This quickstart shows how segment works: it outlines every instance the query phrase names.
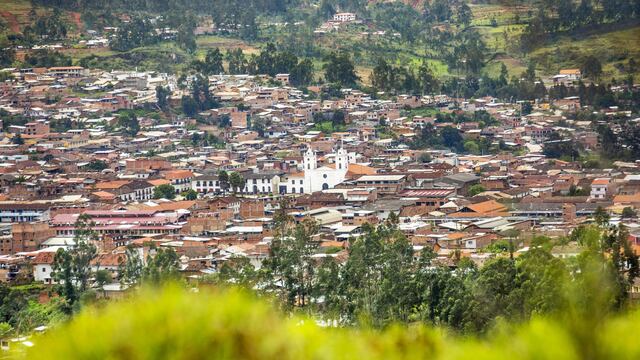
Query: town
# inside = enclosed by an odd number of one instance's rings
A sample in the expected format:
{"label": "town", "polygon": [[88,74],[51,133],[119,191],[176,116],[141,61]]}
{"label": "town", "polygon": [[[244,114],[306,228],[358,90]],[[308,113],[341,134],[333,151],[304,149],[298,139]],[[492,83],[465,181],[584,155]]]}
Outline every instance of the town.
{"label": "town", "polygon": [[[108,269],[114,282],[104,287],[116,293],[124,290],[117,281],[129,247],[137,248],[137,254],[148,254],[151,247],[170,248],[179,255],[181,273],[193,279],[215,271],[232,258],[246,256],[257,269],[268,255],[270,242],[274,235],[274,215],[287,200],[286,212],[300,222],[311,218],[318,226],[316,255],[343,258],[351,240],[362,234],[362,225],[382,223],[393,213],[399,217],[399,227],[417,251],[426,246],[433,248],[440,261],[454,265],[454,255],[480,263],[495,255],[489,248],[518,236],[514,251],[524,252],[532,235],[565,236],[578,225],[591,222],[599,210],[629,228],[632,246],[640,245],[640,230],[636,210],[640,204],[640,162],[615,161],[610,169],[585,168],[580,162],[546,156],[544,150],[552,145],[551,135],[563,133],[579,147],[595,152],[601,145],[592,121],[569,121],[566,116],[581,109],[577,96],[533,104],[529,115],[521,115],[522,102],[505,103],[495,98],[464,99],[445,96],[399,96],[384,101],[357,90],[343,88],[336,99],[322,100],[289,86],[289,76],[214,75],[209,77],[211,95],[224,106],[197,114],[200,122],[185,116],[163,119],[138,116],[132,133],[122,121],[134,109],[158,106],[156,87],[169,89],[165,102],[178,105],[186,90],[179,89],[174,76],[150,72],[105,71],[73,67],[7,69],[13,80],[2,83],[1,105],[4,112],[29,119],[24,125],[6,125],[0,149],[2,175],[0,260],[3,281],[57,283],[51,272],[55,251],[74,247],[77,234],[76,221],[85,214],[90,220],[98,251],[92,262],[94,270]],[[453,129],[453,138],[464,146],[461,154],[451,150],[416,150],[411,147],[426,129]],[[457,124],[439,114],[459,115],[484,113],[491,122],[467,121]],[[340,117],[340,131],[327,132],[317,124]],[[632,115],[612,107],[599,110],[604,118]],[[504,151],[483,153],[475,143],[479,140]],[[555,256],[576,255],[579,249],[555,248]],[[85,97],[76,96],[72,90],[80,86],[88,91]],[[439,116],[416,114],[424,108]]]}
{"label": "town", "polygon": [[[546,325],[576,343],[565,346],[581,358],[598,358],[592,344],[611,344],[602,329],[633,318],[640,296],[640,86],[637,82],[639,51],[623,44],[638,34],[638,10],[629,3],[629,15],[613,9],[609,0],[553,5],[526,2],[517,6],[453,1],[250,0],[150,2],[83,1],[11,0],[0,12],[0,356],[39,358],[188,358],[223,349],[217,358],[286,358],[344,358],[334,330],[357,336],[363,359],[404,353],[397,344],[407,344],[423,357],[429,347],[471,347],[483,342],[500,349],[501,334],[539,334]],[[315,330],[334,355],[319,357],[308,341]],[[81,341],[99,331],[119,336]],[[185,340],[197,329],[205,340]],[[251,356],[244,352],[250,342],[258,344]],[[141,333],[149,333],[149,345],[138,339]]]}

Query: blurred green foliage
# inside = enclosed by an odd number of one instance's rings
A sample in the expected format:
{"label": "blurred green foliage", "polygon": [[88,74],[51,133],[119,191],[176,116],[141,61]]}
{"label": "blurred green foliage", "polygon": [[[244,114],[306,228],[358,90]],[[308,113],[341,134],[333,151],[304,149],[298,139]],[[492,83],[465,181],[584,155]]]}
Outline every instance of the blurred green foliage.
{"label": "blurred green foliage", "polygon": [[[87,308],[69,323],[35,340],[35,346],[19,357],[30,359],[300,359],[534,359],[640,359],[640,344],[634,338],[640,327],[640,312],[604,320],[596,327],[585,328],[576,333],[575,326],[581,326],[580,321],[564,321],[536,318],[524,325],[501,325],[483,339],[453,337],[448,333],[419,325],[400,326],[392,325],[381,331],[364,328],[322,328],[311,319],[295,316],[284,316],[265,302],[238,290],[223,290],[201,289],[198,293],[174,286],[162,289],[142,290],[126,301],[114,302],[103,308]],[[585,346],[585,341],[590,341],[594,346]]]}

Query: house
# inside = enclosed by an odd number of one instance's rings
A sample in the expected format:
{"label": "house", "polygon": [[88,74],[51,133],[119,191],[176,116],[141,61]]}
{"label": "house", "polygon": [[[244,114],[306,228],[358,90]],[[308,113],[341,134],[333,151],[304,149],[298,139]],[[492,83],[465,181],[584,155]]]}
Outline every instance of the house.
{"label": "house", "polygon": [[569,79],[567,80],[575,81],[580,80],[582,77],[581,70],[579,69],[561,69],[559,73],[559,75],[563,75],[567,77]]}
{"label": "house", "polygon": [[39,282],[46,284],[55,284],[56,282],[52,276],[54,259],[56,252],[54,251],[42,251],[37,253],[35,257],[31,261],[33,269],[33,273],[34,281]]}
{"label": "house", "polygon": [[507,214],[507,208],[502,204],[494,200],[490,200],[464,206],[457,212],[451,215],[457,217],[467,217],[471,218],[478,217],[490,217],[503,216]]}
{"label": "house", "polygon": [[24,135],[31,136],[39,136],[49,134],[50,130],[49,122],[44,120],[37,120],[39,121],[30,122],[25,124]]}
{"label": "house", "polygon": [[364,175],[356,180],[356,185],[359,187],[371,188],[375,188],[379,194],[394,194],[404,189],[407,179],[407,175]]}
{"label": "house", "polygon": [[290,83],[290,74],[276,74],[275,76],[275,80],[282,83],[284,85],[289,85]]}
{"label": "house", "polygon": [[591,186],[590,198],[598,200],[605,199],[610,193],[610,189],[611,183],[609,178],[597,178],[592,181]]}
{"label": "house", "polygon": [[480,183],[480,177],[473,174],[465,173],[458,173],[456,174],[447,175],[436,180],[436,185],[439,187],[454,187],[460,195],[466,195],[471,187],[472,186]]}
{"label": "house", "polygon": [[163,174],[164,179],[169,180],[171,185],[175,187],[176,194],[179,194],[192,188],[192,179],[194,178],[194,174],[188,170],[175,170],[171,171],[168,171]]}
{"label": "house", "polygon": [[113,180],[115,181],[110,181],[98,183],[95,185],[95,189],[101,191],[111,193],[118,197],[122,201],[131,201],[150,200],[153,196],[154,184],[143,180]]}
{"label": "house", "polygon": [[215,193],[219,193],[223,190],[220,185],[218,175],[202,175],[196,177],[191,181],[192,189],[200,194]]}
{"label": "house", "polygon": [[13,254],[20,252],[26,252],[37,251],[42,243],[55,235],[55,230],[50,227],[47,222],[25,222],[15,223],[11,225],[11,239],[7,242],[0,241],[0,255]]}
{"label": "house", "polygon": [[343,12],[342,13],[338,13],[334,14],[333,19],[333,21],[338,22],[351,22],[356,20],[356,13]]}

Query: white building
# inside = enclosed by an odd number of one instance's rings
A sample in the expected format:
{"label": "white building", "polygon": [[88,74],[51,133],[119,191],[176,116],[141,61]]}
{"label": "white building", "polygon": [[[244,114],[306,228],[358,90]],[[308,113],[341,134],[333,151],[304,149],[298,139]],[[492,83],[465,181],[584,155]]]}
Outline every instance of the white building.
{"label": "white building", "polygon": [[303,184],[305,193],[311,193],[332,188],[341,183],[345,180],[349,165],[349,163],[355,163],[355,153],[348,153],[342,147],[334,154],[335,162],[334,166],[326,166],[318,167],[316,153],[309,147],[304,155],[303,162],[304,179]]}
{"label": "white building", "polygon": [[333,21],[340,22],[346,22],[355,21],[356,19],[356,14],[354,13],[349,13],[346,12],[342,13],[338,13],[334,14],[333,19]]}
{"label": "white building", "polygon": [[217,175],[203,175],[197,177],[193,179],[191,183],[192,189],[201,194],[212,193],[218,193],[222,192],[220,185],[219,180]]}
{"label": "white building", "polygon": [[610,185],[610,179],[606,178],[598,178],[593,180],[591,184],[591,188],[590,197],[593,199],[606,199]]}

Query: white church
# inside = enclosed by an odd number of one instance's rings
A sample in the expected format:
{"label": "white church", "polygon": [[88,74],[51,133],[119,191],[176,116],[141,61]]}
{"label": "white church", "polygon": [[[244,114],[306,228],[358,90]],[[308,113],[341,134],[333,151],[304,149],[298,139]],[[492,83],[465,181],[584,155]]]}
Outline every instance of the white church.
{"label": "white church", "polygon": [[356,153],[349,153],[341,147],[333,154],[327,156],[333,156],[335,160],[334,164],[326,166],[318,167],[317,157],[315,152],[309,146],[303,157],[303,165],[304,181],[303,183],[304,193],[311,193],[332,188],[345,180],[349,165],[356,162]]}

